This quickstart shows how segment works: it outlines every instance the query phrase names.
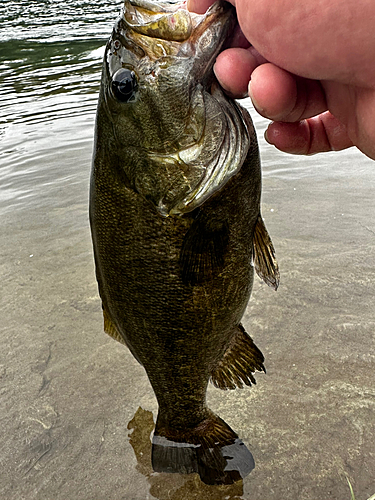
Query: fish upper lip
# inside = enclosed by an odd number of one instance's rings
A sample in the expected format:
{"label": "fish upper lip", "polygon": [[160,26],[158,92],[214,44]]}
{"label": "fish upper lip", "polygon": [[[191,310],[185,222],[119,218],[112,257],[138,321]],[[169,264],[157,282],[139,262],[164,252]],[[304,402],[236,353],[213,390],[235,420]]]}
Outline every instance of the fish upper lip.
{"label": "fish upper lip", "polygon": [[[197,14],[187,10],[186,3],[168,3],[150,2],[146,0],[125,0],[125,6],[122,16],[122,27],[129,38],[137,44],[143,38],[142,49],[150,59],[160,59],[154,52],[155,43],[150,40],[155,39],[162,44],[166,42],[169,44],[168,48],[174,55],[195,57],[195,49],[196,44],[207,45],[206,49],[217,54],[228,37],[228,21],[232,18],[232,25],[234,29],[235,21],[234,8],[229,4],[221,0],[216,1],[204,14]],[[209,38],[215,37],[215,41],[209,46]]]}

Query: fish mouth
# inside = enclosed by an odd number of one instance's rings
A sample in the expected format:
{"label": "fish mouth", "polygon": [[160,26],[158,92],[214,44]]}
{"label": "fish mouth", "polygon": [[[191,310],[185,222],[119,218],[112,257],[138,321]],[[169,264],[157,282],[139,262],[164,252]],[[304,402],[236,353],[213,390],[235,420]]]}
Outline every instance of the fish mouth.
{"label": "fish mouth", "polygon": [[125,7],[124,16],[126,24],[129,28],[142,35],[170,41],[182,42],[189,38],[192,30],[192,19],[189,13],[186,9],[186,4],[181,2],[157,3],[150,2],[146,0],[125,0]]}
{"label": "fish mouth", "polygon": [[208,91],[213,77],[207,78],[207,74],[212,72],[212,68],[216,57],[228,39],[229,34],[237,23],[234,8],[228,3],[221,0],[217,1],[202,15],[187,11],[186,1],[157,2],[146,0],[125,0],[124,8],[121,25],[124,45],[139,58],[146,56],[149,60],[154,61],[170,57],[194,58],[196,62],[194,74],[199,75],[198,79]]}
{"label": "fish mouth", "polygon": [[193,41],[195,41],[201,33],[192,34],[197,30],[198,25],[205,24],[204,29],[198,31],[206,31],[209,25],[213,23],[220,17],[223,24],[229,16],[233,16],[234,8],[226,2],[219,0],[210,6],[206,13],[202,14],[197,14],[187,10],[187,2],[176,1],[164,2],[144,0],[125,0],[124,9],[124,17],[126,25],[130,29],[142,35],[169,41],[182,42],[186,40],[193,34]]}

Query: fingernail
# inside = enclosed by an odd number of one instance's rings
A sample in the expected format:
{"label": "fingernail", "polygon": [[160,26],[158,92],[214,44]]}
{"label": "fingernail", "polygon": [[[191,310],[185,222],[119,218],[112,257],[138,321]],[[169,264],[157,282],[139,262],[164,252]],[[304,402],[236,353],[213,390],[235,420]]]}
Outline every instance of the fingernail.
{"label": "fingernail", "polygon": [[217,74],[216,69],[216,61],[213,66],[213,72],[219,84],[224,90],[225,92],[229,92],[227,90],[220,80]]}
{"label": "fingernail", "polygon": [[249,96],[252,101],[254,108],[261,114],[263,114],[264,110],[260,107],[253,95],[251,88],[251,82],[250,80],[248,87],[248,92]]}
{"label": "fingernail", "polygon": [[216,69],[216,61],[213,66],[213,72],[216,78],[217,78]]}

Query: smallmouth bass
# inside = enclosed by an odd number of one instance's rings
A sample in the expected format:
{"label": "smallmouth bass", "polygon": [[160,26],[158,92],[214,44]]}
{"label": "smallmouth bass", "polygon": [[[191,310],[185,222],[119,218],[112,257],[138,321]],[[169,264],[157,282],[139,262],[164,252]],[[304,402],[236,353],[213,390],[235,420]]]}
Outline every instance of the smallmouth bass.
{"label": "smallmouth bass", "polygon": [[215,59],[236,25],[235,11],[228,3],[218,1],[203,15],[187,12],[185,3],[142,0],[125,0],[124,12],[116,22],[105,52],[96,123],[94,155],[90,194],[90,219],[99,292],[102,300],[105,332],[126,345],[145,369],[156,396],[159,408],[152,446],[152,465],[156,472],[198,473],[206,484],[229,484],[246,476],[254,467],[253,457],[236,433],[206,406],[206,390],[209,380],[223,390],[255,384],[254,371],[264,371],[264,357],[240,323],[251,293],[254,267],[267,284],[277,289],[279,278],[273,247],[260,215],[261,176],[257,140],[249,114],[234,101],[225,96],[212,71]]}

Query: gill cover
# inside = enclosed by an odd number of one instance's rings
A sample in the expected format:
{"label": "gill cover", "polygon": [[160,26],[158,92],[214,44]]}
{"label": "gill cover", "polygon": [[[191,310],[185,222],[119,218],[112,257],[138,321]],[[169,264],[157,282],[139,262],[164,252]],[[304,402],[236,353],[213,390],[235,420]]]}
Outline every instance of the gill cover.
{"label": "gill cover", "polygon": [[232,100],[227,98],[215,79],[212,68],[217,55],[236,23],[234,8],[225,2],[217,2],[203,15],[187,12],[185,4],[175,2],[165,3],[151,3],[146,0],[126,0],[123,16],[117,22],[106,52],[107,70],[107,88],[111,89],[111,96],[106,95],[107,111],[112,122],[121,165],[132,188],[151,202],[162,216],[179,215],[190,212],[198,207],[219,190],[240,170],[249,149],[252,124],[246,113]]}

